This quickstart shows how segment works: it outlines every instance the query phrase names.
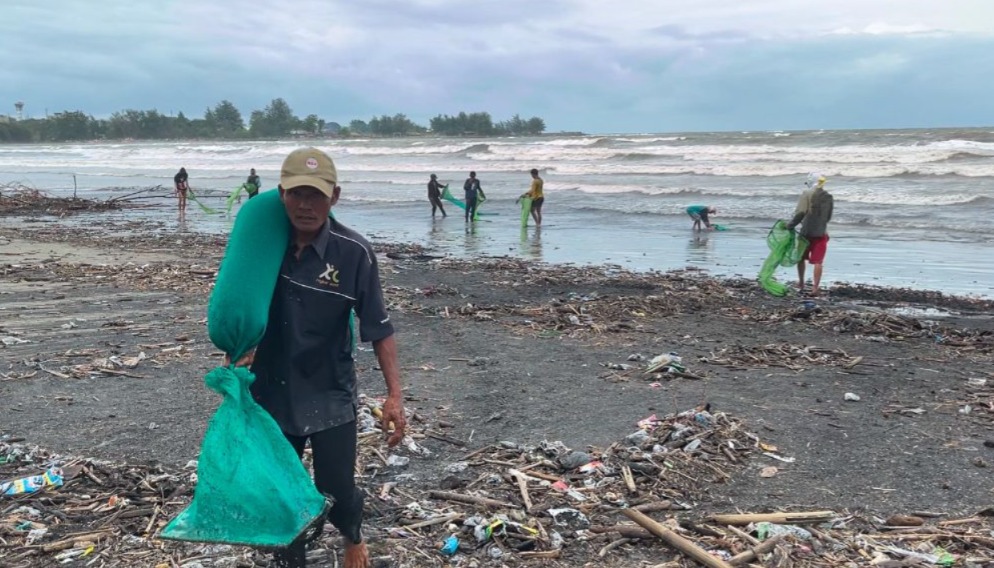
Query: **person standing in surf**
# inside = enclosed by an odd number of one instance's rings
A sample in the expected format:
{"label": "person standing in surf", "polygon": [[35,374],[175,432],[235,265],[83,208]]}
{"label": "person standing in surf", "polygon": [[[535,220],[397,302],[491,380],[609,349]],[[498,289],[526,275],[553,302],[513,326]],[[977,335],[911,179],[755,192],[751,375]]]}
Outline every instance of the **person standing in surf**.
{"label": "person standing in surf", "polygon": [[544,183],[543,179],[539,177],[539,171],[533,168],[530,172],[532,179],[530,190],[521,197],[527,197],[531,199],[531,207],[530,212],[536,223],[536,227],[542,225],[542,206],[544,202]]}
{"label": "person standing in surf", "polygon": [[430,176],[430,180],[427,185],[429,200],[432,206],[432,217],[436,217],[436,209],[440,211],[443,218],[447,217],[441,199],[442,185],[437,180],[437,175],[433,173]]}
{"label": "person standing in surf", "polygon": [[261,187],[261,178],[256,174],[256,170],[252,168],[245,184],[245,188],[248,194],[249,199],[257,195]]}
{"label": "person standing in surf", "polygon": [[185,212],[187,200],[187,193],[189,189],[188,176],[184,166],[174,175],[174,185],[176,194],[178,198],[178,202],[179,214],[181,218],[185,217]]}
{"label": "person standing in surf", "polygon": [[702,223],[709,230],[713,229],[709,220],[709,216],[717,213],[716,208],[712,206],[698,205],[693,205],[686,208],[686,213],[694,220],[692,228],[694,231],[698,231],[702,230]]}
{"label": "person standing in surf", "polygon": [[469,176],[464,183],[465,201],[465,221],[475,220],[476,211],[479,199],[487,199],[483,191],[479,180],[477,179],[475,171],[470,171]]}
{"label": "person standing in surf", "polygon": [[799,281],[799,292],[804,292],[806,262],[813,264],[813,281],[810,296],[820,296],[820,287],[823,271],[823,262],[826,254],[829,238],[827,227],[833,215],[834,199],[824,188],[827,179],[818,173],[810,173],[805,184],[808,189],[803,192],[797,205],[794,216],[787,226],[788,230],[794,230],[797,225],[802,224],[799,234],[808,240],[809,245],[797,266]]}

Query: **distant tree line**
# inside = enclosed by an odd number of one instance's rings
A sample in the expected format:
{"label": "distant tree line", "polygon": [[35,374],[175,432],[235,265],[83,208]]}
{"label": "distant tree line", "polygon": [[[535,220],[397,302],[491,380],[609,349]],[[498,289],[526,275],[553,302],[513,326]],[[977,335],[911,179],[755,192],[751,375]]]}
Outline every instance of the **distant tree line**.
{"label": "distant tree line", "polygon": [[[375,116],[368,121],[352,120],[348,126],[326,121],[313,114],[302,119],[297,117],[284,99],[278,97],[263,109],[251,112],[247,126],[239,109],[227,99],[205,111],[203,118],[190,119],[181,112],[172,117],[155,110],[127,110],[116,112],[108,119],[97,119],[81,111],[64,111],[39,119],[0,121],[0,142],[56,142],[113,139],[155,140],[164,139],[237,139],[327,135],[338,136],[366,135],[379,136],[400,136],[426,134],[430,128],[414,123],[403,114]],[[457,116],[439,115],[430,120],[431,133],[447,136],[486,135],[536,135],[545,132],[544,120],[536,116],[525,120],[516,115],[511,119],[494,123],[488,112],[469,113],[461,112]]]}

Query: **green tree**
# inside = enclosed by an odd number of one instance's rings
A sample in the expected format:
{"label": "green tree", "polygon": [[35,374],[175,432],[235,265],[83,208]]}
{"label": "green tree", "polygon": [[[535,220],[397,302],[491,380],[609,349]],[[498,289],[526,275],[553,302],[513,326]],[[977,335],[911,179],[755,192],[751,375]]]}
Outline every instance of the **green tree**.
{"label": "green tree", "polygon": [[189,136],[191,130],[190,121],[181,110],[172,121],[170,132],[171,130],[170,136],[174,138],[184,138]]}
{"label": "green tree", "polygon": [[108,133],[109,137],[117,139],[133,139],[140,138],[141,126],[142,112],[134,109],[129,109],[124,111],[120,111],[113,113],[108,121]]}
{"label": "green tree", "polygon": [[320,128],[323,121],[320,120],[316,114],[309,114],[302,122],[302,126],[305,131],[311,134],[317,134],[320,132]]}
{"label": "green tree", "polygon": [[32,130],[23,124],[24,121],[12,121],[10,122],[0,122],[0,142],[21,143],[31,142],[33,138]]}
{"label": "green tree", "polygon": [[421,133],[427,130],[422,126],[415,124],[402,113],[399,113],[393,116],[384,115],[380,117],[369,120],[369,131],[373,134],[388,136],[405,135]]}
{"label": "green tree", "polygon": [[88,140],[93,138],[93,126],[94,119],[81,111],[64,111],[53,115],[47,120],[48,124],[46,130],[46,139],[54,141],[69,141]]}
{"label": "green tree", "polygon": [[281,98],[276,98],[265,108],[265,114],[266,122],[271,130],[271,135],[278,136],[282,136],[290,134],[299,121],[294,115],[290,107],[285,100]]}
{"label": "green tree", "polygon": [[217,136],[230,138],[243,135],[245,128],[244,121],[240,112],[234,104],[227,100],[223,100],[212,109],[207,110],[204,117],[209,129]]}
{"label": "green tree", "polygon": [[369,126],[364,120],[355,119],[350,122],[349,127],[348,127],[351,133],[359,134],[360,135],[369,133]]}
{"label": "green tree", "polygon": [[250,131],[253,136],[274,137],[286,136],[299,126],[300,120],[294,116],[291,109],[285,100],[280,97],[271,101],[264,111],[253,111],[250,121]]}
{"label": "green tree", "polygon": [[168,135],[169,127],[169,118],[153,109],[148,111],[142,111],[139,116],[139,137],[143,139],[160,139],[164,138]]}
{"label": "green tree", "polygon": [[527,122],[526,133],[536,135],[543,133],[546,129],[545,121],[541,118],[536,116],[531,118]]}

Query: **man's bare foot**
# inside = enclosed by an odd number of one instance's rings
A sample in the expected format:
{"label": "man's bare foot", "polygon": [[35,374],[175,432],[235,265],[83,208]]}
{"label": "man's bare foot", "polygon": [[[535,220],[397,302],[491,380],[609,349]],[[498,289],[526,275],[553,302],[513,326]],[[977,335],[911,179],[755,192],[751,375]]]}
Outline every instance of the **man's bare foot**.
{"label": "man's bare foot", "polygon": [[371,566],[369,553],[365,542],[357,543],[352,543],[346,542],[345,549],[345,553],[344,568],[368,568]]}

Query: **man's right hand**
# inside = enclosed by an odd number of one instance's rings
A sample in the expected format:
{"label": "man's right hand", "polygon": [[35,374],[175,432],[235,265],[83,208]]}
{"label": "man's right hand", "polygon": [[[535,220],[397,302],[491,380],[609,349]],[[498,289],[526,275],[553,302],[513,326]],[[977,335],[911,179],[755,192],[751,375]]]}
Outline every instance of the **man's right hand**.
{"label": "man's right hand", "polygon": [[[240,358],[235,364],[236,367],[247,367],[251,366],[254,361],[255,349],[253,348]],[[230,355],[225,354],[224,361],[224,366],[228,367],[231,363]]]}

